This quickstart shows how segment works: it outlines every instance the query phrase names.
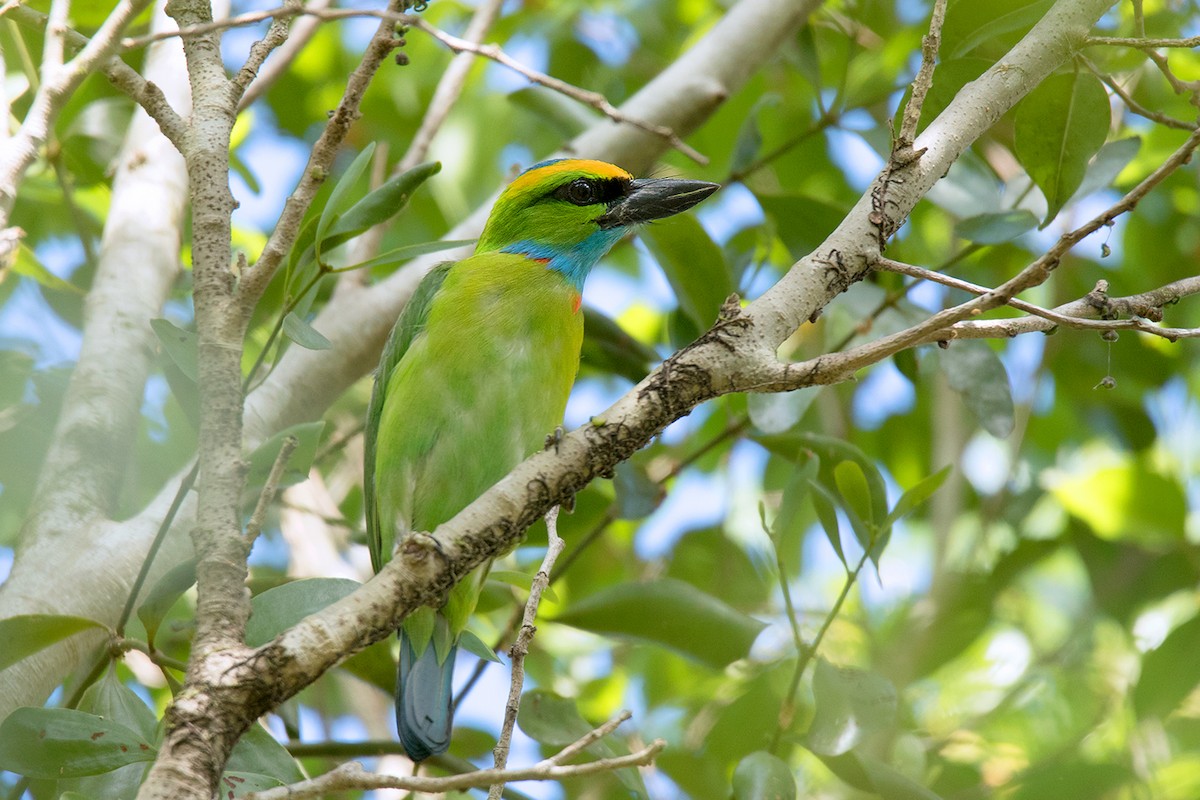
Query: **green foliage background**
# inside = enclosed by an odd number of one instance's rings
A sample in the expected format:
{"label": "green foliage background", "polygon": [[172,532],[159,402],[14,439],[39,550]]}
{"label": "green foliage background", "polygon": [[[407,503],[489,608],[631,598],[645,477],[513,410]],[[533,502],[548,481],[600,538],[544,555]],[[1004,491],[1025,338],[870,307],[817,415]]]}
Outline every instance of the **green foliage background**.
{"label": "green foliage background", "polygon": [[[627,706],[631,741],[668,740],[653,772],[565,782],[560,796],[751,797],[1014,798],[1192,799],[1200,795],[1200,543],[1198,347],[1130,333],[1106,343],[1097,333],[1063,329],[1037,340],[920,347],[841,385],[780,396],[713,400],[583,494],[559,526],[567,543],[527,666],[534,689],[519,724],[549,752]],[[660,169],[743,187],[764,214],[719,244],[691,217],[652,226],[640,246],[622,245],[600,267],[642,287],[660,267],[679,302],[665,311],[634,296],[614,321],[592,314],[581,379],[601,395],[625,390],[659,358],[704,331],[729,291],[754,296],[824,238],[861,194],[855,142],[885,158],[899,101],[919,61],[924,3],[828,2],[794,41],[688,141],[711,160],[702,167],[673,152]],[[995,287],[1039,255],[1056,234],[1096,212],[1159,165],[1188,135],[1133,115],[1079,61],[1053,77],[969,150],[888,248],[888,256]],[[63,238],[96,246],[109,201],[109,168],[132,105],[96,76],[68,104],[47,157],[25,180],[14,216],[31,248],[0,282],[0,314],[21,314],[18,285],[34,286],[61,323],[78,329],[93,266],[38,262]],[[539,87],[499,93],[488,79],[500,67],[479,61],[433,152],[443,165],[386,233],[383,250],[437,239],[507,179],[512,144],[541,159],[596,115]],[[693,43],[726,9],[714,0],[600,0],[586,3],[524,2],[496,22],[490,41],[545,46],[548,73],[622,102]],[[1200,247],[1196,166],[1182,168],[1112,230],[1084,242],[1028,300],[1048,308],[1084,296],[1103,278],[1115,297],[1145,291],[1194,274]],[[36,337],[0,341],[0,545],[15,547],[71,364],[43,364]],[[355,27],[328,23],[245,123],[244,132],[309,145],[357,60]],[[879,273],[839,297],[783,349],[796,360],[845,347],[921,320],[926,305],[961,301],[959,292],[907,291],[909,279]],[[371,86],[342,167],[372,142],[393,161],[405,150],[452,55],[425,36],[409,32],[406,67],[388,66]],[[1049,3],[952,1],[924,124],[1026,32]],[[356,441],[370,387],[366,378],[304,433],[339,547],[362,575],[360,453]],[[160,364],[173,393],[146,416],[124,492],[124,511],[137,512],[194,453],[190,385],[168,345]],[[392,670],[386,642],[354,658],[281,709],[275,728],[295,738],[300,705],[325,723],[374,705],[386,720]],[[252,568],[259,641],[353,587],[343,581],[288,585],[288,559],[276,513]],[[78,704],[152,745],[155,729],[129,685],[160,714],[171,692],[160,676],[119,663]],[[1147,108],[1188,121],[1196,112],[1138,50],[1093,46],[1083,55]],[[187,660],[192,604],[186,571],[161,590],[130,634],[177,660]],[[536,529],[491,583],[473,629],[486,644],[501,643],[527,591],[504,571],[534,572],[546,532]],[[34,796],[128,796],[138,767],[58,781],[28,765]],[[721,519],[687,531],[657,510],[673,491],[722,493]],[[265,735],[246,740],[231,771],[292,781],[297,768]],[[637,37],[627,62],[609,64],[579,34],[598,24],[626,25]],[[1197,24],[1190,4],[1145,1],[1147,35],[1174,35]],[[495,731],[460,722],[450,755],[489,764]],[[285,303],[282,278],[266,297],[248,347],[247,370],[266,343]],[[41,50],[30,31],[0,24],[10,81],[23,75],[21,52]],[[888,518],[904,492],[949,466],[944,485],[900,520]],[[449,0],[435,0],[423,14],[434,25],[457,32],[472,9]],[[242,220],[234,241],[253,261],[268,231]],[[1131,5],[1122,2],[1104,19],[1105,32],[1132,36]],[[1194,50],[1172,50],[1170,66],[1187,79],[1200,73]],[[1200,313],[1187,300],[1167,312],[1173,327],[1200,326]],[[167,315],[183,329],[191,322],[187,279]],[[241,149],[238,172],[264,186],[276,180]],[[824,632],[817,657],[794,642],[787,606],[805,643]],[[100,13],[78,2],[72,24],[86,32]],[[650,549],[642,532],[651,517],[670,543]],[[305,771],[325,772],[333,756],[305,755]],[[870,554],[835,616],[831,611],[866,551]],[[327,277],[310,300],[318,309],[334,285]],[[1055,114],[1075,102],[1080,115],[1058,126]],[[8,747],[0,767],[25,765]],[[399,265],[373,267],[377,280]],[[346,190],[361,198],[366,178]]]}

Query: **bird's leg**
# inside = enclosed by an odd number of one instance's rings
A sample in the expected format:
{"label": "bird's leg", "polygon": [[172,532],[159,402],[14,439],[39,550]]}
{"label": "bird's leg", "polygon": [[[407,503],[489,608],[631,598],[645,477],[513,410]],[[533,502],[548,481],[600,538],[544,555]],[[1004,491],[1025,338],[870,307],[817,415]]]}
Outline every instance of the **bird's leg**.
{"label": "bird's leg", "polygon": [[558,425],[554,431],[545,437],[544,450],[555,449],[556,456],[559,452],[559,447],[565,435],[565,431],[562,425]]}

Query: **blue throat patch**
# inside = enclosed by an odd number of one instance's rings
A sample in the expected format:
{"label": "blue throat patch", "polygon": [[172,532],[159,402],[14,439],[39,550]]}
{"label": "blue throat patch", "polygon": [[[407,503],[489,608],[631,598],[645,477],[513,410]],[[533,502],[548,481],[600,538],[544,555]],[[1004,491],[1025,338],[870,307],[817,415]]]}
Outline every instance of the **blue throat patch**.
{"label": "blue throat patch", "polygon": [[625,229],[619,227],[605,230],[596,230],[585,239],[567,250],[554,246],[530,240],[522,240],[502,248],[501,252],[524,255],[547,262],[547,268],[562,273],[578,292],[582,293],[584,282],[591,270],[599,261],[625,233]]}

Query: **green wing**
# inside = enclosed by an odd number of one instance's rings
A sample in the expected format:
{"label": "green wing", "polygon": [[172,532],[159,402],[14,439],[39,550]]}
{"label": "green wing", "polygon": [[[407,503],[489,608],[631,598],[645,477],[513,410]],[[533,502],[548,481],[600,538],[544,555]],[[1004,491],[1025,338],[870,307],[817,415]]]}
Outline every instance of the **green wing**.
{"label": "green wing", "polygon": [[390,546],[385,553],[383,530],[377,502],[375,475],[378,435],[388,383],[393,371],[408,350],[412,342],[424,329],[432,300],[442,285],[454,262],[447,262],[434,267],[422,280],[401,313],[388,338],[377,369],[366,420],[364,450],[364,500],[368,542],[373,568],[377,573],[391,557]]}

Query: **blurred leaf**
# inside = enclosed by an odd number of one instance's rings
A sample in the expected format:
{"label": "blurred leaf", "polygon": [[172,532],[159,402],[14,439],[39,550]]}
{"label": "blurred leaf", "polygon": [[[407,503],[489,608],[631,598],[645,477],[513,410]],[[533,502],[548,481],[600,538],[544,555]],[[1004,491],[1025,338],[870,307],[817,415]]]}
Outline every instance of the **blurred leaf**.
{"label": "blurred leaf", "polygon": [[[547,690],[535,689],[525,693],[522,697],[516,722],[524,733],[536,741],[554,748],[560,748],[573,743],[589,733],[595,726],[587,722],[579,712],[575,701],[561,697]],[[596,741],[588,745],[585,750],[600,758],[610,758],[628,753],[628,748],[617,744],[620,740],[610,736]],[[632,768],[618,770],[614,774],[626,788],[641,797],[647,797],[646,789],[638,771]]]}
{"label": "blurred leaf", "polygon": [[96,621],[76,616],[62,615],[32,614],[13,616],[0,620],[0,641],[5,643],[0,650],[0,671],[17,662],[81,631],[95,628],[107,629],[106,625]]}
{"label": "blurred leaf", "polygon": [[1056,759],[1036,765],[1025,771],[1020,786],[1012,796],[1014,800],[1092,800],[1117,796],[1113,791],[1135,779],[1131,769],[1123,764],[1074,760],[1064,763]]}
{"label": "blurred leaf", "polygon": [[1000,244],[1011,240],[1037,227],[1039,221],[1030,211],[1023,209],[1009,210],[978,215],[960,221],[954,228],[957,236],[979,244]]}
{"label": "blurred leaf", "polygon": [[290,582],[258,594],[252,600],[252,615],[246,628],[246,643],[252,647],[261,646],[309,615],[315,613],[344,598],[361,586],[357,581],[341,578],[310,578]]}
{"label": "blurred leaf", "polygon": [[[535,573],[522,571],[493,569],[488,571],[487,580],[518,588],[526,592],[531,591]],[[543,591],[542,597],[553,602],[559,602],[552,585],[547,585]]]}
{"label": "blurred leaf", "polygon": [[849,752],[835,756],[820,756],[822,762],[836,775],[850,785],[863,791],[874,793],[883,800],[942,800],[936,794],[884,763],[862,753],[856,752]]}
{"label": "blurred leaf", "polygon": [[760,750],[752,753],[741,760],[735,769],[732,783],[734,800],[793,800],[797,797],[796,782],[787,764],[776,756],[768,752]]}
{"label": "blurred leaf", "polygon": [[800,513],[810,490],[812,480],[816,477],[819,465],[818,459],[801,455],[803,461],[799,464],[784,489],[777,514],[771,526],[770,533],[777,546],[779,542],[801,535],[800,524]]}
{"label": "blurred leaf", "polygon": [[756,198],[767,215],[774,219],[780,238],[793,257],[797,259],[809,254],[842,222],[847,209],[825,201],[800,195],[776,195],[756,194]]}
{"label": "blurred leaf", "polygon": [[849,570],[840,539],[840,528],[836,513],[836,502],[832,494],[816,480],[809,480],[809,487],[811,491],[810,496],[816,514],[828,541],[845,568]]}
{"label": "blurred leaf", "polygon": [[768,434],[782,433],[790,429],[800,421],[820,391],[820,387],[808,387],[792,391],[769,393],[748,393],[747,398],[747,408],[752,424],[761,431]]}
{"label": "blurred leaf", "polygon": [[815,714],[805,740],[807,747],[818,755],[835,756],[845,753],[860,744],[868,733],[889,729],[895,722],[897,698],[895,689],[888,680],[874,673],[858,669],[834,666],[822,658],[817,658],[813,680],[813,693],[816,704]]}
{"label": "blurred leaf", "polygon": [[997,438],[1006,438],[1012,431],[1014,424],[1014,408],[1008,377],[1003,364],[993,350],[986,343],[977,341],[956,341],[947,349],[938,351],[941,367],[947,378],[950,387],[961,395],[965,404],[969,408],[986,431]]}
{"label": "blurred leaf", "polygon": [[332,343],[322,334],[318,331],[307,321],[294,312],[290,312],[285,316],[283,324],[283,331],[288,338],[305,348],[311,350],[326,350],[332,348]]}
{"label": "blurred leaf", "polygon": [[[148,742],[155,741],[157,720],[154,712],[127,686],[118,678],[115,665],[111,664],[102,677],[88,688],[80,699],[78,710],[124,725],[139,734]],[[100,798],[107,800],[134,800],[144,777],[144,765],[135,762],[100,774],[58,780],[57,790],[64,793],[72,792],[85,799]]]}
{"label": "blurred leaf", "polygon": [[744,119],[741,127],[735,140],[729,172],[735,174],[739,174],[753,163],[762,147],[762,135],[759,125],[759,118],[763,110],[770,107],[779,106],[781,99],[778,94],[766,93],[759,98]]}
{"label": "blurred leaf", "polygon": [[467,246],[475,243],[474,238],[465,240],[435,240],[406,246],[387,251],[372,259],[341,269],[347,271],[353,269],[372,269],[382,266],[394,266],[418,256],[450,249]]}
{"label": "blurred leaf", "polygon": [[194,383],[197,379],[197,334],[193,331],[184,330],[165,319],[157,318],[150,320],[151,327],[163,345],[165,351],[182,373]]}
{"label": "blurred leaf", "polygon": [[1094,157],[1079,188],[1076,193],[1074,199],[1081,199],[1095,192],[1109,188],[1124,169],[1137,155],[1142,143],[1142,139],[1137,136],[1106,143]]}
{"label": "blurred leaf", "polygon": [[875,511],[872,505],[870,493],[862,467],[857,462],[850,460],[844,460],[837,463],[832,469],[838,490],[850,510],[864,521],[873,521],[875,517]]}
{"label": "blurred leaf", "polygon": [[1090,160],[1104,144],[1111,122],[1111,111],[1107,94],[1101,81],[1089,72],[1078,71],[1068,74],[1052,75],[1035,88],[1016,107],[1015,134],[1015,155],[1046,197],[1049,208],[1043,227],[1050,222],[1081,185]]}
{"label": "blurred leaf", "polygon": [[635,382],[639,381],[649,372],[651,365],[659,360],[657,353],[652,349],[631,336],[608,316],[586,305],[583,308],[585,335],[580,364],[605,372],[615,374]]}
{"label": "blurred leaf", "polygon": [[555,129],[565,137],[571,139],[596,123],[598,115],[589,108],[576,101],[566,97],[561,93],[545,87],[533,85],[523,88],[508,94],[507,99],[517,106],[531,112],[539,122]]}
{"label": "blurred leaf", "polygon": [[73,709],[24,707],[14,710],[0,725],[0,769],[35,778],[59,779],[101,774],[129,764],[153,760],[157,752],[145,739],[129,728],[114,721]]}
{"label": "blurred leaf", "polygon": [[225,771],[220,779],[218,796],[225,800],[230,800],[245,796],[251,793],[285,785],[284,782],[270,776],[245,772]]}
{"label": "blurred leaf", "polygon": [[636,461],[630,460],[619,463],[614,470],[613,484],[615,491],[615,499],[618,519],[635,520],[645,518],[655,511],[666,494],[660,485],[650,479],[642,465]]}
{"label": "blurred leaf", "polygon": [[[33,250],[24,244],[20,244],[17,250],[17,257],[13,262],[11,268],[13,274],[30,278],[46,288],[51,290],[67,292],[81,297],[85,292],[73,284],[58,277],[48,270],[38,259]],[[0,279],[4,273],[0,269]]]}
{"label": "blurred leaf", "polygon": [[1178,708],[1182,702],[1200,683],[1200,672],[1181,666],[1191,663],[1200,651],[1200,614],[1177,626],[1163,641],[1160,645],[1143,656],[1141,672],[1133,692],[1134,708],[1140,718],[1156,717],[1163,718]]}
{"label": "blurred leaf", "polygon": [[1048,482],[1050,491],[1065,510],[1082,520],[1100,537],[1106,539],[1125,539],[1147,543],[1168,543],[1183,540],[1186,531],[1187,502],[1183,487],[1175,479],[1165,477],[1154,470],[1150,464],[1131,459],[1116,465],[1097,465],[1095,469],[1057,476]]}
{"label": "blurred leaf", "polygon": [[306,480],[316,454],[318,445],[326,423],[321,421],[297,424],[277,433],[254,450],[249,459],[249,469],[247,475],[247,491],[255,495],[264,484],[276,459],[281,451],[285,439],[289,436],[295,436],[299,443],[289,459],[279,484],[281,488]]}
{"label": "blurred leaf", "polygon": [[463,630],[459,636],[459,645],[464,649],[484,661],[495,663],[501,663],[501,659],[497,655],[490,646],[485,643],[475,634],[469,630]]}
{"label": "blurred leaf", "polygon": [[884,524],[890,525],[904,517],[922,505],[941,487],[951,470],[951,466],[947,465],[937,472],[925,478],[903,493],[895,506],[888,515]]}
{"label": "blurred leaf", "polygon": [[152,644],[162,621],[172,606],[196,581],[196,559],[192,558],[174,566],[157,581],[138,608],[137,615],[147,632],[148,642]]}
{"label": "blurred leaf", "polygon": [[701,331],[705,330],[717,320],[719,310],[724,301],[735,289],[721,250],[692,215],[679,215],[655,222],[639,231],[641,236],[667,276],[682,309]]}
{"label": "blurred leaf", "polygon": [[[955,59],[964,56],[984,43],[992,41],[1007,33],[1027,30],[1043,17],[1055,0],[1039,0],[1027,4],[1023,4],[1010,12],[996,15],[996,11],[1003,9],[1003,5],[978,4],[979,10],[987,9],[986,13],[994,18],[984,24],[975,26],[972,34],[956,44],[949,52],[949,58]],[[960,7],[966,8],[976,4],[962,3]]]}
{"label": "blurred leaf", "polygon": [[687,583],[673,579],[661,579],[652,582],[623,584],[609,588],[570,604],[564,611],[553,617],[553,621],[601,634],[631,637],[656,642],[679,651],[715,668],[721,668],[747,655],[754,640],[765,624],[738,611]]}

